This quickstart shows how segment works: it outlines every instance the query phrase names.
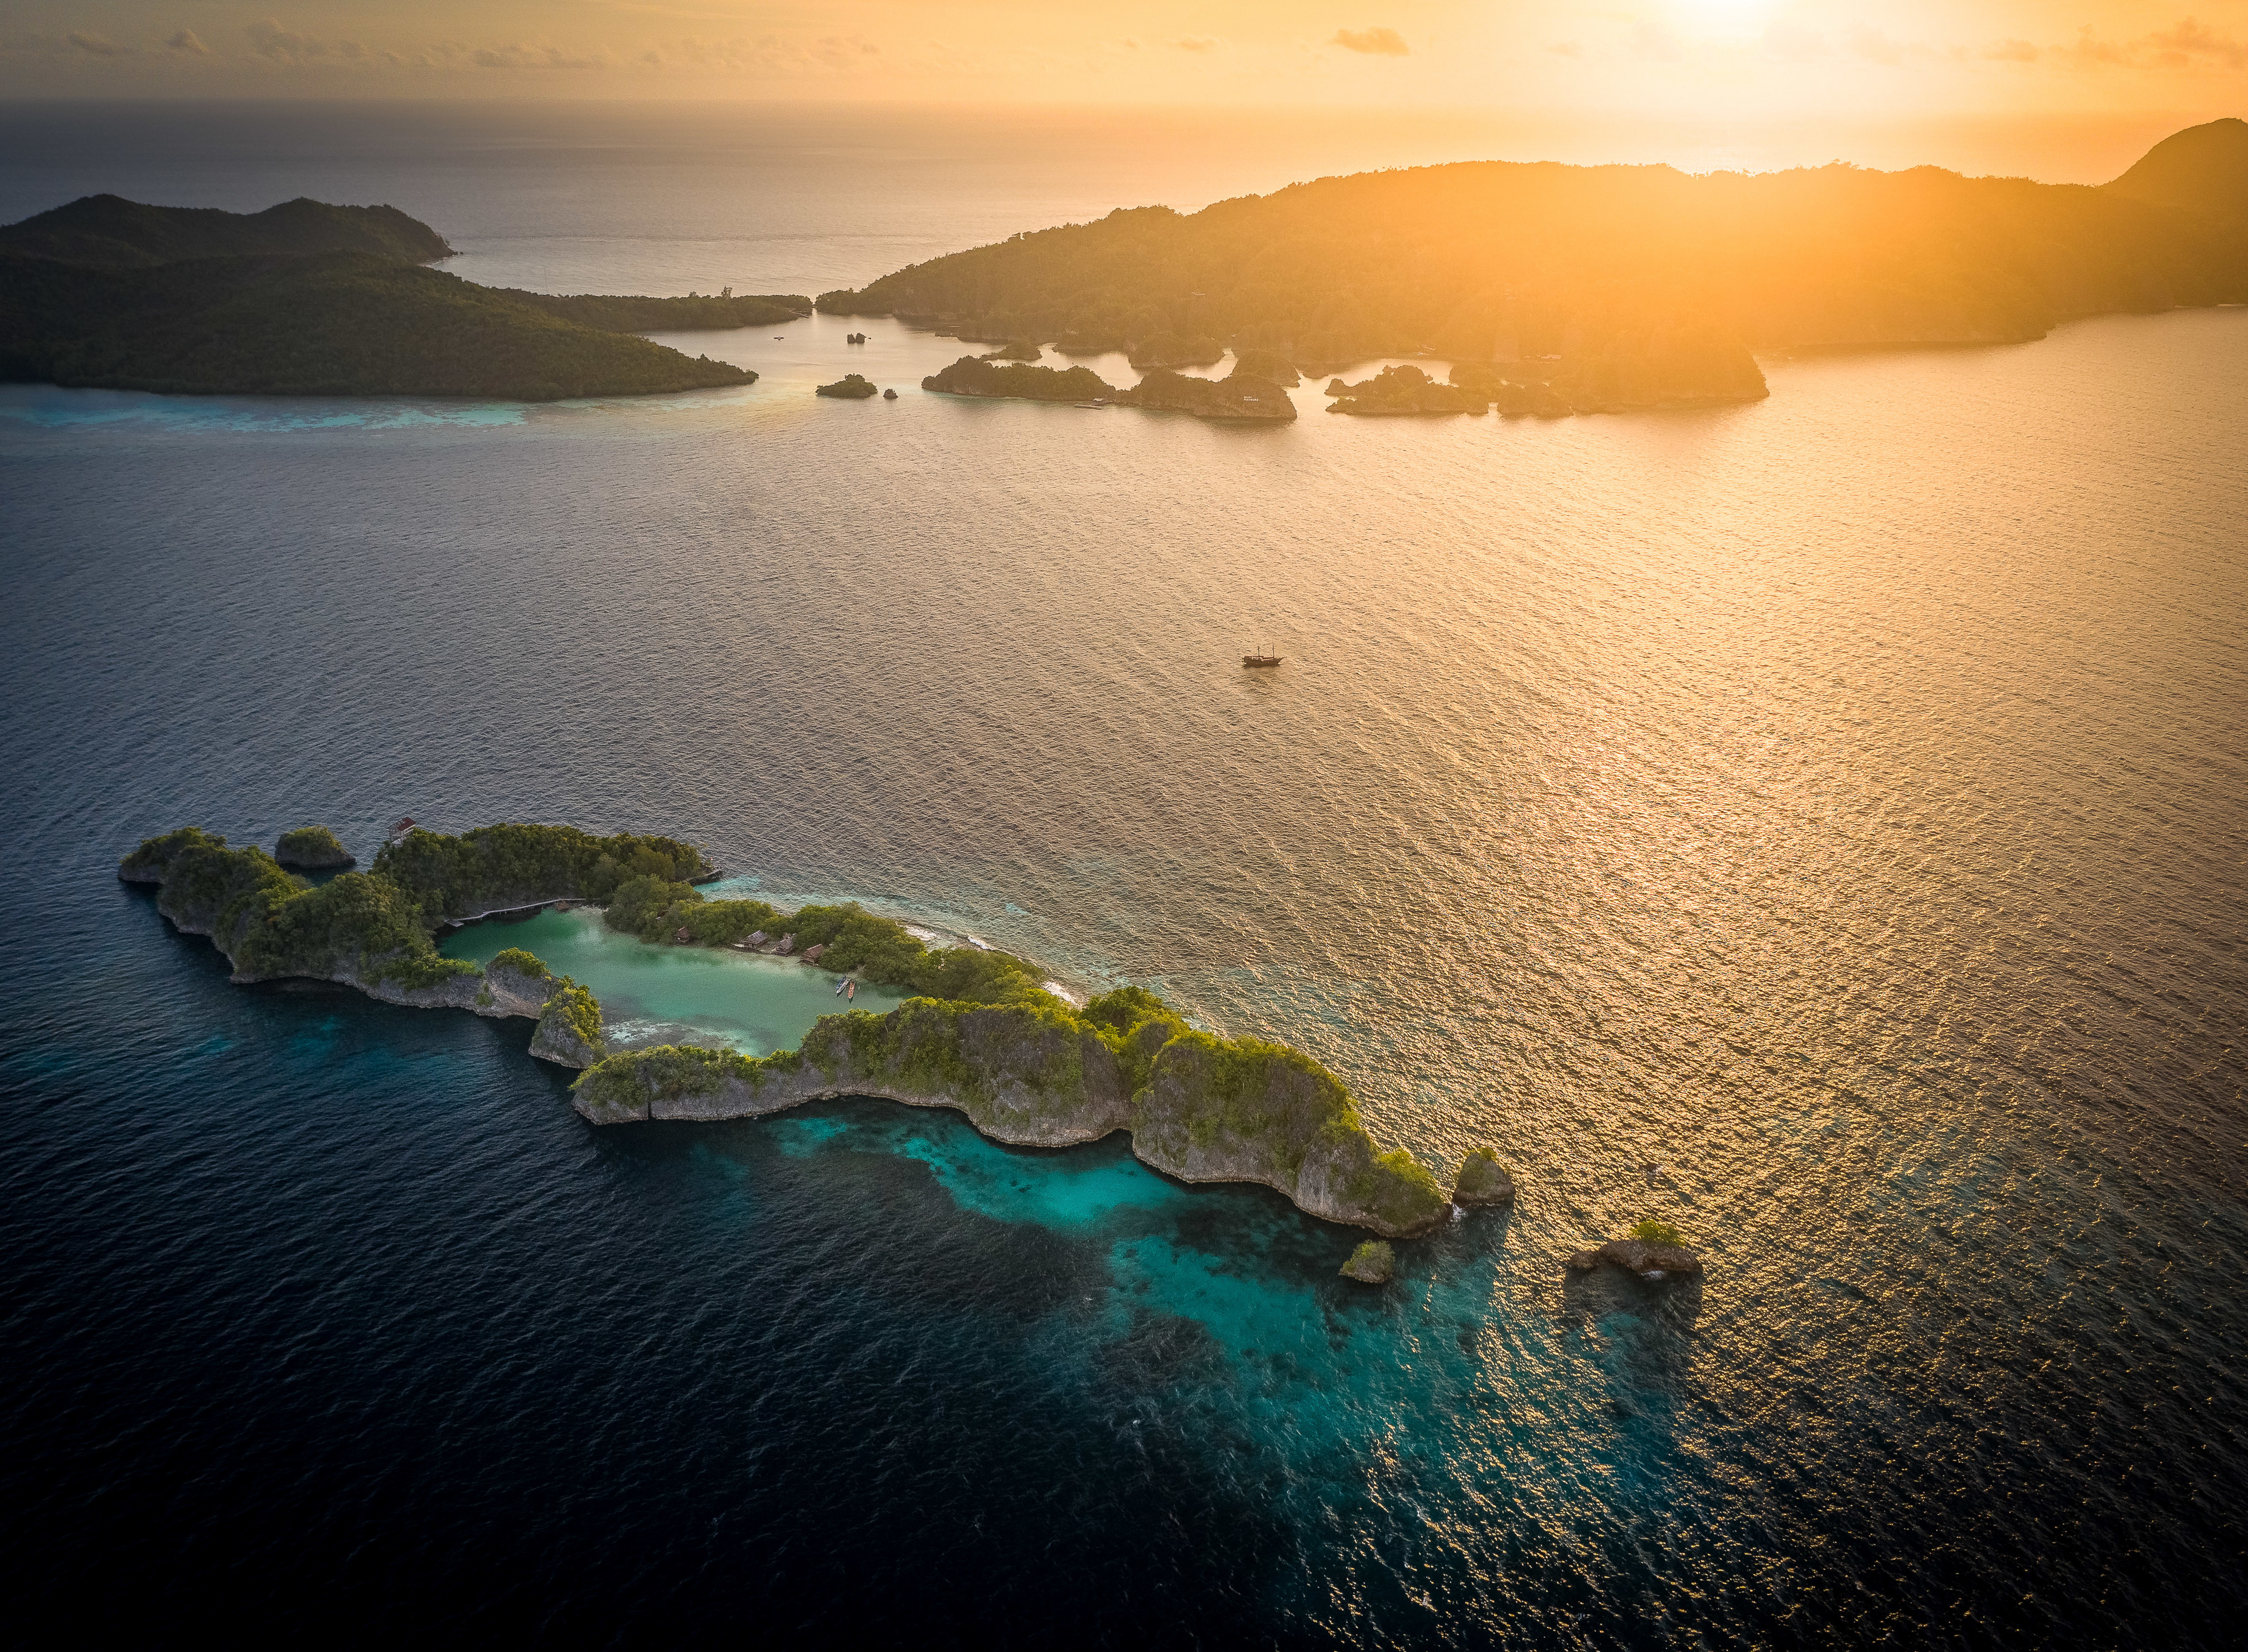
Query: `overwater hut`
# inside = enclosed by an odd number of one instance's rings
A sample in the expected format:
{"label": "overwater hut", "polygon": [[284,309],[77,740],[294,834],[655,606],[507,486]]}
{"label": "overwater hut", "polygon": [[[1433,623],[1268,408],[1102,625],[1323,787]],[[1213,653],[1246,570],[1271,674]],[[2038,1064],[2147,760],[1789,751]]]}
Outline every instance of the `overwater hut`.
{"label": "overwater hut", "polygon": [[784,936],[778,946],[774,949],[778,955],[787,955],[794,951],[795,937],[793,932]]}
{"label": "overwater hut", "polygon": [[826,949],[825,945],[817,943],[806,949],[802,955],[803,960],[808,963],[817,963]]}

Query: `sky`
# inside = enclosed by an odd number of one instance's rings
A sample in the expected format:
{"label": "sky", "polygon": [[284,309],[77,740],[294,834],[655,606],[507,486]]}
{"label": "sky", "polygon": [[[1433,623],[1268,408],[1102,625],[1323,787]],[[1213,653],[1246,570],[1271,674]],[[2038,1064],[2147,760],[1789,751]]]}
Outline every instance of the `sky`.
{"label": "sky", "polygon": [[9,0],[0,10],[0,98],[670,99],[888,103],[1100,104],[1546,111],[1576,116],[1860,120],[1906,118],[2248,114],[2248,0],[1621,0],[1606,4],[1552,0],[1258,0],[1059,5],[1050,0]]}

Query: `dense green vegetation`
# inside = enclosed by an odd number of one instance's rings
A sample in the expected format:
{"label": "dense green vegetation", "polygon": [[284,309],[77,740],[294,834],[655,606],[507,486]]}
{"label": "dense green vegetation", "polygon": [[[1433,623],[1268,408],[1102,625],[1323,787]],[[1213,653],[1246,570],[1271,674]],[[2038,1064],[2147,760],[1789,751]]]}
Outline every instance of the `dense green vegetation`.
{"label": "dense green vegetation", "polygon": [[555,983],[542,1004],[534,1053],[588,1068],[579,1086],[589,1118],[646,1117],[650,1099],[713,1095],[730,1080],[759,1090],[777,1076],[816,1070],[820,1083],[942,1098],[1007,1139],[1067,1142],[1129,1127],[1148,1162],[1191,1178],[1265,1181],[1313,1209],[1395,1232],[1419,1231],[1438,1220],[1446,1203],[1431,1175],[1404,1152],[1378,1153],[1340,1081],[1303,1053],[1254,1038],[1228,1040],[1193,1030],[1156,995],[1141,987],[1117,988],[1077,1011],[1043,987],[1038,970],[1021,958],[973,948],[930,949],[899,924],[851,903],[805,907],[788,915],[757,900],[705,901],[686,878],[707,870],[700,851],[668,838],[597,837],[567,827],[501,825],[453,837],[418,830],[384,849],[369,873],[344,872],[316,889],[264,853],[190,827],[145,841],[119,863],[121,877],[158,885],[158,907],[187,931],[210,935],[245,980],[299,976],[442,993],[419,1002],[494,1007],[485,970],[436,954],[432,934],[449,914],[531,898],[607,894],[609,922],[633,933],[720,940],[785,923],[801,944],[826,946],[827,963],[915,994],[887,1016],[859,1011],[821,1018],[798,1050],[756,1059],[725,1051],[673,1047],[609,1055],[593,995],[519,947],[497,952],[490,970]]}
{"label": "dense green vegetation", "polygon": [[1441,1219],[1447,1203],[1431,1175],[1404,1152],[1379,1153],[1341,1083],[1303,1053],[1255,1039],[1227,1040],[1189,1030],[1162,1000],[1143,989],[1127,988],[1097,997],[1080,1012],[1038,991],[997,1004],[917,997],[885,1016],[862,1011],[821,1018],[798,1050],[756,1058],[729,1051],[675,1046],[614,1054],[589,1069],[577,1083],[580,1109],[600,1122],[648,1116],[655,1105],[716,1101],[730,1082],[758,1095],[778,1080],[793,1081],[777,1106],[833,1086],[944,1099],[984,1128],[1018,1140],[1079,1140],[1129,1128],[1142,1159],[1190,1179],[1260,1180],[1325,1210],[1368,1217],[1381,1231],[1420,1231]]}
{"label": "dense green vegetation", "polygon": [[877,395],[879,387],[859,374],[849,374],[839,381],[815,387],[815,395],[840,399],[867,399]]}
{"label": "dense green vegetation", "polygon": [[1211,380],[1158,368],[1149,371],[1138,384],[1117,393],[1114,399],[1118,406],[1179,411],[1208,419],[1292,420],[1297,416],[1293,402],[1276,383],[1237,373],[1223,380]]}
{"label": "dense green vegetation", "polygon": [[[418,990],[482,972],[472,963],[442,957],[433,943],[434,932],[447,917],[559,897],[605,898],[628,879],[708,874],[699,850],[670,839],[623,834],[601,839],[570,827],[502,824],[452,838],[419,829],[383,850],[368,873],[344,872],[318,888],[288,873],[261,848],[230,848],[223,839],[191,827],[146,841],[120,863],[120,876],[160,883],[159,906],[183,928],[210,935],[244,977],[352,978]],[[531,955],[512,948],[500,956],[516,967],[544,977],[546,967]]]}
{"label": "dense green vegetation", "polygon": [[773,939],[792,933],[798,955],[815,945],[824,948],[819,967],[948,1001],[987,1004],[1048,1000],[1036,967],[1008,953],[974,948],[929,949],[898,922],[874,915],[859,904],[808,905],[791,914],[755,899],[707,900],[690,884],[659,874],[636,876],[617,886],[603,916],[607,927],[651,943],[675,943],[682,931],[695,945],[728,945],[761,931]]}
{"label": "dense green vegetation", "polygon": [[209,934],[234,963],[236,974],[254,979],[298,975],[334,979],[348,974],[370,984],[388,981],[408,988],[430,987],[455,976],[481,974],[475,965],[440,957],[431,940],[432,927],[419,900],[383,875],[345,872],[317,888],[284,871],[261,847],[230,848],[223,838],[189,828],[145,842],[120,864],[120,874],[137,881],[161,881],[159,907],[184,928]]}
{"label": "dense green vegetation", "polygon": [[782,325],[811,314],[811,299],[796,295],[696,295],[681,298],[545,294],[514,289],[490,289],[504,297],[578,325],[602,331],[632,332],[730,330],[756,326]]}
{"label": "dense green vegetation", "polygon": [[540,401],[575,396],[646,394],[746,384],[756,375],[631,336],[585,328],[439,271],[350,252],[213,259],[115,272],[79,269],[42,259],[0,257],[0,378],[180,393],[492,396]]}
{"label": "dense green vegetation", "polygon": [[1340,1270],[1343,1275],[1367,1283],[1386,1283],[1395,1277],[1395,1254],[1393,1247],[1386,1241],[1370,1240],[1359,1244]]}
{"label": "dense green vegetation", "polygon": [[1075,402],[1114,396],[1114,389],[1089,368],[1079,367],[1060,369],[1016,364],[1000,364],[966,355],[936,374],[923,377],[921,387],[926,390],[970,396]]}
{"label": "dense green vegetation", "polygon": [[1645,1219],[1635,1224],[1629,1230],[1629,1237],[1647,1244],[1672,1248],[1686,1248],[1688,1241],[1676,1227],[1657,1220]]}
{"label": "dense green vegetation", "polygon": [[564,977],[545,1002],[539,1017],[540,1031],[534,1041],[552,1046],[558,1045],[578,1059],[598,1060],[607,1053],[602,1011],[596,997],[572,977]]}
{"label": "dense green vegetation", "polygon": [[86,196],[0,229],[0,250],[93,268],[122,269],[243,255],[305,255],[353,251],[399,263],[420,264],[450,257],[454,250],[436,231],[394,208],[335,206],[301,197],[253,214],[142,204],[107,194]]}
{"label": "dense green vegetation", "polygon": [[1043,353],[1035,342],[1017,339],[1009,341],[997,349],[985,353],[982,359],[987,360],[1004,360],[1033,364],[1041,359]]}
{"label": "dense green vegetation", "polygon": [[331,829],[324,826],[309,826],[284,833],[276,844],[275,858],[282,866],[306,869],[328,869],[350,865],[353,859]]}
{"label": "dense green vegetation", "polygon": [[1422,370],[1408,364],[1386,367],[1373,378],[1350,385],[1337,378],[1328,385],[1326,394],[1338,398],[1329,407],[1331,412],[1367,415],[1482,414],[1488,404],[1457,387],[1433,382]]}
{"label": "dense green vegetation", "polygon": [[433,921],[560,897],[607,902],[627,880],[646,877],[680,882],[709,876],[712,871],[696,847],[664,837],[627,834],[600,838],[573,827],[524,824],[501,824],[469,831],[456,838],[417,828],[379,852],[372,869],[375,875],[392,881],[422,903]]}
{"label": "dense green vegetation", "polygon": [[487,970],[506,970],[536,979],[549,978],[551,972],[547,965],[535,955],[524,949],[511,948],[502,949],[490,962]]}
{"label": "dense green vegetation", "polygon": [[1207,366],[1218,362],[1225,355],[1225,346],[1209,334],[1184,336],[1165,331],[1132,344],[1127,356],[1133,367],[1141,370]]}
{"label": "dense green vegetation", "polygon": [[[1034,339],[1073,349],[1142,348],[1166,339],[1205,337],[1278,354],[1306,370],[1391,354],[1491,361],[1655,362],[1674,400],[1714,400],[1738,380],[1742,349],[2034,339],[2067,316],[2248,300],[2248,246],[2241,178],[2248,175],[2248,125],[2231,120],[2195,129],[2103,189],[1956,175],[1930,167],[1886,174],[1841,165],[1765,174],[1684,175],[1669,168],[1471,162],[1329,178],[1182,215],[1161,207],[1121,209],[1097,222],[1026,234],[901,270],[859,291],[821,294],[821,309],[949,326],[963,337]],[[1610,405],[1635,405],[1626,364]]]}

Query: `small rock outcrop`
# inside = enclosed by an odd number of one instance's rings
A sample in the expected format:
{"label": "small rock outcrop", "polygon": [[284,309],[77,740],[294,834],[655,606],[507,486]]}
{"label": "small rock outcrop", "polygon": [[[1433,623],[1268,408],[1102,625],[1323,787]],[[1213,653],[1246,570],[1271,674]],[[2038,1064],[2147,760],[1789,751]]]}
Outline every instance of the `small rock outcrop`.
{"label": "small rock outcrop", "polygon": [[966,355],[937,374],[923,378],[921,387],[926,390],[963,396],[1025,399],[1073,403],[1111,397],[1114,389],[1088,367],[1074,367],[1061,370],[1021,364],[996,362]]}
{"label": "small rock outcrop", "polygon": [[600,1006],[592,993],[565,976],[559,979],[539,1011],[538,1027],[529,1048],[531,1055],[556,1064],[579,1069],[590,1068],[607,1055]]}
{"label": "small rock outcrop", "polygon": [[1327,393],[1339,396],[1328,411],[1362,416],[1399,416],[1483,414],[1487,404],[1453,385],[1436,384],[1421,369],[1408,364],[1384,368],[1378,375],[1354,385],[1337,380],[1331,382]]}
{"label": "small rock outcrop", "polygon": [[1487,1147],[1472,1150],[1462,1162],[1450,1202],[1463,1207],[1509,1204],[1515,1196],[1515,1187],[1509,1174],[1499,1165],[1495,1152]]}
{"label": "small rock outcrop", "polygon": [[1384,1240],[1368,1240],[1358,1245],[1340,1270],[1340,1276],[1371,1285],[1384,1285],[1395,1277],[1395,1261],[1394,1248]]}
{"label": "small rock outcrop", "polygon": [[837,382],[816,387],[815,395],[840,399],[869,399],[879,394],[877,387],[860,374],[851,373]]}
{"label": "small rock outcrop", "polygon": [[355,864],[355,858],[346,850],[332,830],[324,826],[307,826],[285,833],[278,840],[273,857],[281,867],[294,871],[324,871],[346,869]]}
{"label": "small rock outcrop", "polygon": [[1703,1265],[1676,1230],[1657,1222],[1638,1224],[1630,1237],[1610,1240],[1597,1248],[1577,1252],[1567,1258],[1566,1266],[1573,1272],[1588,1272],[1606,1266],[1622,1270],[1650,1284],[1701,1275]]}
{"label": "small rock outcrop", "polygon": [[1204,419],[1289,421],[1298,416],[1292,401],[1276,383],[1238,373],[1223,380],[1205,380],[1160,368],[1149,371],[1139,384],[1115,394],[1118,406],[1184,412]]}
{"label": "small rock outcrop", "polygon": [[1201,334],[1183,335],[1163,332],[1133,345],[1127,354],[1131,366],[1144,372],[1150,369],[1213,365],[1224,358],[1225,346],[1213,337]]}

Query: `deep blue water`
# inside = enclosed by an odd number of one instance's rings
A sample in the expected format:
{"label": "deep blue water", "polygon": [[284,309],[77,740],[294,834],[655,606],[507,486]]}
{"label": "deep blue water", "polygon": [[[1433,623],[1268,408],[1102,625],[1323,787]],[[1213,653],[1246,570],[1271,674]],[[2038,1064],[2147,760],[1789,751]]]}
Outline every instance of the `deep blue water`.
{"label": "deep blue water", "polygon": [[[0,884],[0,1100],[10,1122],[0,1502],[14,1604],[81,1626],[709,1642],[764,1631],[997,1644],[2217,1646],[2248,1601],[2243,1345],[2244,703],[2248,311],[2097,320],[2017,350],[1768,364],[1775,394],[1756,408],[1644,419],[1350,422],[1241,433],[1160,416],[947,402],[910,387],[956,347],[879,324],[865,353],[822,324],[695,341],[766,373],[748,392],[565,408],[244,402],[1,390],[0,825],[25,870]],[[319,819],[361,849],[400,812],[449,830],[510,818],[680,833],[778,900],[852,895],[1040,956],[1076,985],[1150,980],[1207,1025],[1289,1038],[1345,1075],[1376,1131],[1443,1169],[1487,1140],[1519,1174],[1521,1202],[1402,1250],[1402,1278],[1378,1292],[1334,1277],[1354,1239],[1258,1189],[1175,1186],[1111,1143],[1060,1155],[1000,1149],[950,1117],[853,1101],[752,1124],[591,1130],[516,1024],[394,1009],[312,984],[243,988],[112,873],[139,837],[191,820],[250,841]],[[1687,1296],[1566,1282],[1561,1257],[1645,1214],[1686,1227],[1710,1271]],[[814,401],[846,360],[908,388],[895,405]],[[457,175],[446,231],[472,250],[485,223]],[[1261,630],[1290,662],[1251,681],[1230,661]]]}

